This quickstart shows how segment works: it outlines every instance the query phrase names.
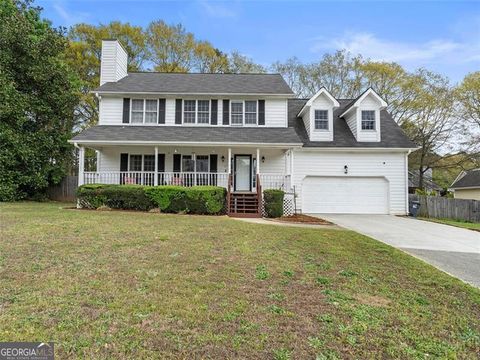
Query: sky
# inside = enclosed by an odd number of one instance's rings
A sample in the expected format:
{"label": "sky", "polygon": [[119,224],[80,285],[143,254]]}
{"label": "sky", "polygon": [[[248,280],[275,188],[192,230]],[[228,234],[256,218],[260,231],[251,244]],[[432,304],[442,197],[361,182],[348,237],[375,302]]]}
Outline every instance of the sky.
{"label": "sky", "polygon": [[334,2],[318,1],[211,1],[203,0],[185,1],[85,0],[36,0],[36,4],[44,8],[43,16],[52,21],[53,25],[69,27],[77,23],[103,24],[116,20],[146,27],[150,21],[160,19],[170,24],[180,23],[198,39],[210,41],[214,46],[225,52],[236,50],[264,66],[276,61],[282,61],[295,56],[303,62],[312,62],[321,59],[322,55],[340,49],[347,49],[353,54],[360,54],[373,60],[396,61],[411,71],[421,67],[438,72],[449,77],[453,83],[460,81],[467,73],[480,70],[480,1],[425,1],[421,2],[405,1],[338,1]]}

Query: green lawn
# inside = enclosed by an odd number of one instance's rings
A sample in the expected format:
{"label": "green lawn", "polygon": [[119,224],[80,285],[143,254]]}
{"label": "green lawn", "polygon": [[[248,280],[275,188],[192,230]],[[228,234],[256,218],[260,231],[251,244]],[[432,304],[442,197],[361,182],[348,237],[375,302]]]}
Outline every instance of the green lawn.
{"label": "green lawn", "polygon": [[425,218],[420,218],[418,219],[434,222],[440,223],[444,224],[463,228],[480,231],[480,223],[474,223],[463,221],[458,221],[449,219],[445,219]]}
{"label": "green lawn", "polygon": [[269,225],[255,225],[226,218],[142,213],[69,210],[56,203],[0,204],[0,341],[55,341],[58,358],[132,358],[293,359],[448,358],[477,359],[480,352],[480,291],[461,282],[414,258],[381,243],[350,231],[310,229]]}

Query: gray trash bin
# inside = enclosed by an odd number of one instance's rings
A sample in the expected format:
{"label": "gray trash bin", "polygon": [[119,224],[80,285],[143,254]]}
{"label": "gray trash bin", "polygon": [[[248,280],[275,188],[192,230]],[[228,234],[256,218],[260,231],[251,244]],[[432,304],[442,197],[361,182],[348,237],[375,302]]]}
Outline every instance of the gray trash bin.
{"label": "gray trash bin", "polygon": [[410,201],[409,204],[409,212],[410,216],[417,217],[417,215],[421,205],[420,206],[420,202],[416,201]]}

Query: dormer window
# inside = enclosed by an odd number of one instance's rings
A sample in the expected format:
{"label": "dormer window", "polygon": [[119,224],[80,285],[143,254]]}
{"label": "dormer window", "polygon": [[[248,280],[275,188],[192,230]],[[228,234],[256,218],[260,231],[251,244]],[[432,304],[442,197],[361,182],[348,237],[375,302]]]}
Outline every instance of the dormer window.
{"label": "dormer window", "polygon": [[314,122],[315,130],[329,130],[328,111],[329,110],[315,110],[314,113]]}
{"label": "dormer window", "polygon": [[362,116],[361,121],[361,126],[362,130],[376,130],[375,110],[362,110],[361,115]]}

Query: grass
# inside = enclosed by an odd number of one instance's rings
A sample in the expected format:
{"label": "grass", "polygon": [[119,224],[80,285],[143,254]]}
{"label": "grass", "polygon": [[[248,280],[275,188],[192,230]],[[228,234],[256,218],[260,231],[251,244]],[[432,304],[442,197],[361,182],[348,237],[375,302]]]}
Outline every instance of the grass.
{"label": "grass", "polygon": [[360,358],[449,358],[476,359],[480,351],[480,291],[453,278],[418,260],[379,242],[350,231],[311,229],[250,224],[221,217],[182,216],[161,214],[67,210],[55,203],[0,204],[0,341],[55,341],[58,358],[93,358],[108,359],[153,358],[331,359]]}
{"label": "grass", "polygon": [[420,218],[418,219],[444,224],[459,227],[467,229],[480,231],[480,223],[474,223],[466,221],[457,220],[445,219],[425,218]]}

